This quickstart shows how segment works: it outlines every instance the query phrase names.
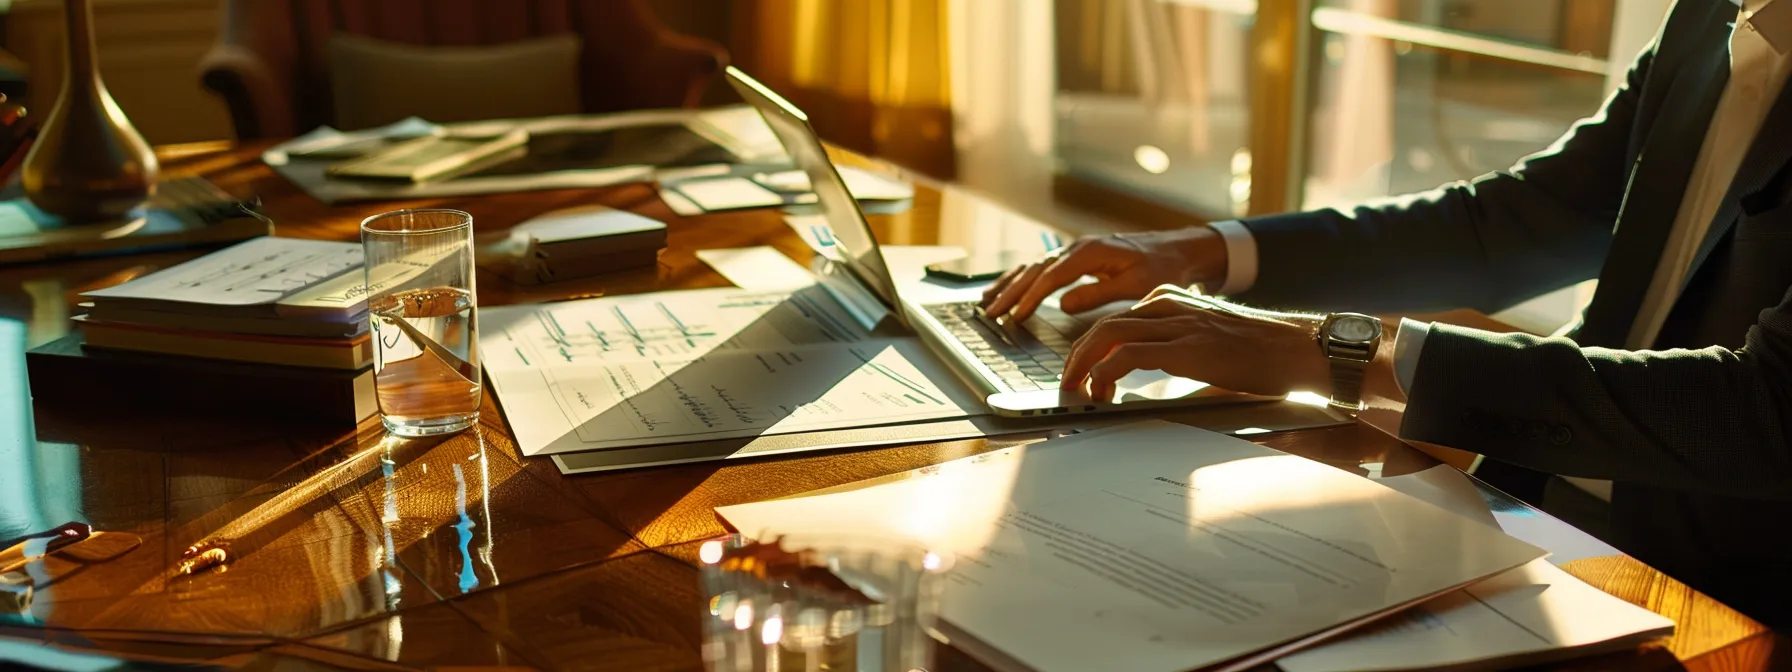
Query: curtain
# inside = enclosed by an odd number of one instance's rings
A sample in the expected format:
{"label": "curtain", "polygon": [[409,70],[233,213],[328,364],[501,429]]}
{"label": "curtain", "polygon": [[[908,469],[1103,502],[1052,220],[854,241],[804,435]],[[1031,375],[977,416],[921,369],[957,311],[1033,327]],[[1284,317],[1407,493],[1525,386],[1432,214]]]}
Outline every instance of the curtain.
{"label": "curtain", "polygon": [[821,138],[856,151],[885,159],[941,179],[955,178],[948,66],[947,1],[943,0],[741,0],[735,9],[732,53],[736,65],[803,108]]}

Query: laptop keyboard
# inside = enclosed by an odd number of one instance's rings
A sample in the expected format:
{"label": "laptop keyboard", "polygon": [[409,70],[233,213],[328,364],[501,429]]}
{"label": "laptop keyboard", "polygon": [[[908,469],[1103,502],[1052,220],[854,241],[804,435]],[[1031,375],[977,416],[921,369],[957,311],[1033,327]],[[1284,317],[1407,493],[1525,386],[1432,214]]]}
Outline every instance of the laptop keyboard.
{"label": "laptop keyboard", "polygon": [[1020,327],[1000,325],[979,311],[977,302],[925,305],[926,310],[995,374],[990,381],[1003,391],[1026,391],[1052,388],[1058,385],[1072,341],[1046,320],[1035,316]]}

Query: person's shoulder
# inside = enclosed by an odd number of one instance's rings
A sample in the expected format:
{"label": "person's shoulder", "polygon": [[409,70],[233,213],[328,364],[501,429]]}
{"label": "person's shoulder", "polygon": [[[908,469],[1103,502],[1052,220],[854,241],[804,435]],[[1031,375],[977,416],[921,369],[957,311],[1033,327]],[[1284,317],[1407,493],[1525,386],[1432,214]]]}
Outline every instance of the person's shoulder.
{"label": "person's shoulder", "polygon": [[1738,0],[1676,0],[1664,16],[1654,39],[1646,49],[1652,57],[1652,73],[1677,71],[1679,65],[1694,56],[1712,49],[1727,49],[1729,38],[1740,11]]}
{"label": "person's shoulder", "polygon": [[1675,0],[1665,16],[1659,37],[1664,40],[1669,37],[1707,38],[1720,34],[1727,44],[1728,35],[1742,7],[1740,0]]}

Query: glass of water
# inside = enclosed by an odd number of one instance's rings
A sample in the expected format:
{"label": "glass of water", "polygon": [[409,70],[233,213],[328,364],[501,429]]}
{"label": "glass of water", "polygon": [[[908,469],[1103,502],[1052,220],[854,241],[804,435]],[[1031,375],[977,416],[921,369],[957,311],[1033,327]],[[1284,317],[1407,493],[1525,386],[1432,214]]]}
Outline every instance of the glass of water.
{"label": "glass of water", "polygon": [[471,214],[453,209],[420,209],[389,212],[366,218],[361,226],[365,260],[364,266],[375,358],[375,385],[383,423],[392,434],[413,437],[457,432],[470,426],[478,419],[483,383],[476,346],[475,269]]}
{"label": "glass of water", "polygon": [[950,555],[891,540],[814,534],[810,535],[760,535],[771,540],[760,544],[738,535],[705,542],[700,549],[699,571],[705,595],[703,655],[708,672],[808,672],[818,670],[853,670],[859,672],[908,672],[934,669],[940,594],[952,563]]}

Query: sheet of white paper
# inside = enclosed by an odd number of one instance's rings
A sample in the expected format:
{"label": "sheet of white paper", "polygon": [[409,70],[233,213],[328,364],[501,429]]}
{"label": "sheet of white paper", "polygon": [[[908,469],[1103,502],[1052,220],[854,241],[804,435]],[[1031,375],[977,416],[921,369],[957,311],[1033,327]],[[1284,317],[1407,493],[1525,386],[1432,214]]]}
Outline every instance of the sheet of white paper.
{"label": "sheet of white paper", "polygon": [[82,296],[100,299],[133,299],[227,306],[247,306],[273,304],[308,287],[360,268],[362,264],[362,249],[358,243],[272,237],[262,237],[243,242],[196,259],[113,287],[87,292]]}
{"label": "sheet of white paper", "polygon": [[1446,465],[1440,465],[1417,473],[1380,479],[1378,482],[1462,515],[1493,526],[1519,539],[1550,551],[1549,561],[1557,566],[1582,558],[1618,555],[1622,552],[1591,535],[1547,514],[1519,506],[1492,506],[1468,478],[1459,471]]}
{"label": "sheet of white paper", "polygon": [[526,455],[854,427],[969,416],[983,409],[914,338],[872,338],[818,286],[791,292],[753,292],[731,288],[658,293],[535,305],[482,308],[479,342],[488,376]]}
{"label": "sheet of white paper", "polygon": [[1584,558],[1620,555],[1621,551],[1591,535],[1557,518],[1528,507],[1495,508],[1494,515],[1503,530],[1511,536],[1550,550],[1550,561],[1558,565]]}
{"label": "sheet of white paper", "polygon": [[382,141],[407,139],[444,133],[444,128],[413,116],[388,125],[347,133],[325,125],[278,145],[279,149],[291,155],[347,150],[366,152],[379,147]]}
{"label": "sheet of white paper", "polygon": [[[597,187],[652,180],[655,170],[650,166],[624,166],[586,170],[569,170],[535,174],[468,177],[417,184],[327,179],[324,173],[330,161],[298,160],[289,151],[295,141],[311,142],[330,136],[322,132],[275,146],[261,154],[264,162],[314,197],[327,203],[453,196],[548,189]],[[423,130],[438,128],[445,133],[494,134],[518,127],[534,135],[576,130],[592,131],[638,125],[683,122],[698,133],[709,127],[705,119],[713,113],[726,117],[740,114],[735,107],[716,110],[652,109],[597,115],[568,115],[534,118],[455,123],[437,127],[424,123],[400,122],[389,127],[341,133],[341,141],[391,134],[401,138]],[[739,155],[741,148],[732,137],[716,136],[711,138]]]}
{"label": "sheet of white paper", "polygon": [[[836,165],[837,170],[852,196],[862,200],[899,200],[913,197],[915,191],[911,185],[889,177],[854,167]],[[811,191],[808,175],[799,169],[773,173],[755,175],[754,180],[767,187],[782,191]]]}
{"label": "sheet of white paper", "polygon": [[715,177],[730,175],[734,169],[733,164],[705,164],[693,166],[659,167],[655,172],[655,181],[662,183],[673,183],[696,178]]}
{"label": "sheet of white paper", "polygon": [[1499,525],[1486,501],[1471,480],[1460,471],[1448,465],[1438,465],[1418,472],[1376,479],[1379,483],[1495,529],[1499,529]]}
{"label": "sheet of white paper", "polygon": [[790,291],[816,284],[816,277],[806,268],[798,264],[776,248],[768,246],[700,250],[695,253],[697,257],[738,287],[753,291]]}
{"label": "sheet of white paper", "polygon": [[1432,600],[1346,639],[1280,659],[1276,665],[1286,672],[1365,672],[1387,670],[1427,670],[1504,660],[1500,667],[1536,664],[1636,644],[1641,640],[1671,634],[1674,622],[1589,586],[1542,558],[1460,591]]}
{"label": "sheet of white paper", "polygon": [[730,106],[706,109],[699,112],[690,126],[693,131],[729,148],[743,163],[773,163],[787,157],[782,145],[777,136],[764,121],[756,109],[746,103]]}
{"label": "sheet of white paper", "polygon": [[300,316],[311,314],[350,314],[363,311],[368,297],[373,293],[398,287],[408,281],[421,275],[449,255],[440,253],[417,253],[405,260],[381,264],[376,269],[377,276],[369,288],[365,272],[359,271],[347,272],[299,291],[279,301],[277,309],[281,315]]}
{"label": "sheet of white paper", "polygon": [[[1573,655],[1567,649],[1612,642],[1621,644],[1672,630],[1673,622],[1586,585],[1553,565],[1550,558],[1535,561],[1454,594],[1442,596],[1348,638],[1285,658],[1276,663],[1286,672],[1342,672],[1380,670],[1430,669],[1481,661],[1511,659],[1513,664],[1534,664],[1542,661],[1527,659],[1548,654]],[[1443,464],[1417,473],[1379,479],[1379,483],[1497,530],[1499,523],[1474,484],[1456,468]]]}
{"label": "sheet of white paper", "polygon": [[520,223],[511,228],[509,234],[511,238],[545,244],[603,236],[636,233],[666,228],[662,222],[630,212],[598,206],[592,206],[551,212]]}
{"label": "sheet of white paper", "polygon": [[761,186],[746,178],[729,177],[725,178],[695,180],[678,183],[675,189],[704,209],[710,211],[719,211],[733,209],[781,205],[785,202],[782,196]]}
{"label": "sheet of white paper", "polygon": [[1517,567],[1542,555],[1542,551],[1436,507],[1327,466],[1218,434],[1163,422],[1144,422],[1026,446],[1016,458],[851,492],[723,507],[717,513],[747,534],[796,532],[911,539],[953,553],[957,560],[942,605],[944,619],[954,629],[1037,670],[1171,671],[1197,668],[1228,660]]}
{"label": "sheet of white paper", "polygon": [[704,210],[692,201],[673,189],[662,187],[657,190],[660,197],[675,214],[685,217],[692,217],[704,214]]}

